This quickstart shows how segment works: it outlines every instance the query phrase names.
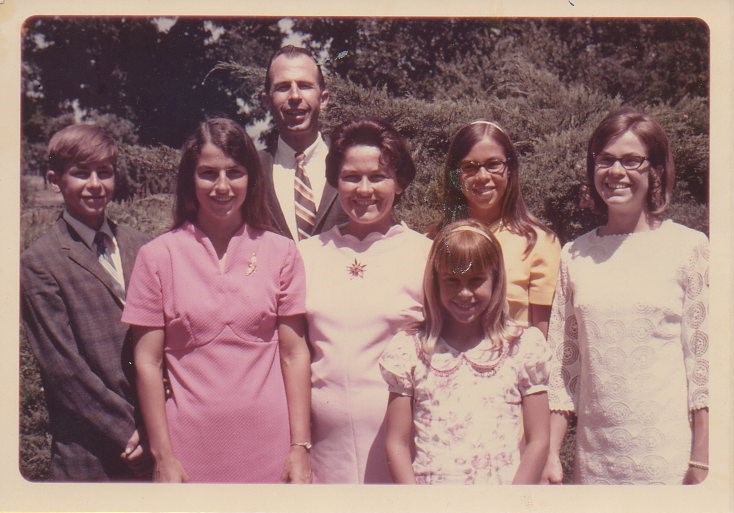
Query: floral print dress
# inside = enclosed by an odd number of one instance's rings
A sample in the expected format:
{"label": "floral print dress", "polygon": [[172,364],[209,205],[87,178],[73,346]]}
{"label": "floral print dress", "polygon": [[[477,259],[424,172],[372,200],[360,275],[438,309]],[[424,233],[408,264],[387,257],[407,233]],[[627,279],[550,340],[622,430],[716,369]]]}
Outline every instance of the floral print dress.
{"label": "floral print dress", "polygon": [[489,340],[484,340],[474,348],[461,352],[439,339],[432,355],[427,355],[421,348],[419,335],[401,332],[392,339],[380,360],[381,371],[390,391],[405,396],[412,396],[415,452],[413,467],[417,482],[421,484],[447,483],[466,484],[511,484],[520,462],[519,440],[522,428],[522,400],[525,395],[547,392],[549,350],[542,333],[535,328],[527,328],[517,340],[499,350],[493,350]]}

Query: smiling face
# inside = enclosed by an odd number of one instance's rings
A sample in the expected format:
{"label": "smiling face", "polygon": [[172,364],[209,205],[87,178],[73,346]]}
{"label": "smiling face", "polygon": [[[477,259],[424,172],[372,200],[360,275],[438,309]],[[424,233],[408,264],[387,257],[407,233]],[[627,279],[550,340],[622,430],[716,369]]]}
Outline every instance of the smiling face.
{"label": "smiling face", "polygon": [[270,90],[263,93],[263,100],[269,109],[280,135],[290,146],[299,151],[304,149],[316,139],[319,128],[319,111],[327,105],[329,96],[328,91],[322,90],[319,84],[318,70],[314,61],[306,55],[280,55],[273,60],[270,69]]}
{"label": "smiling face", "polygon": [[[493,222],[501,217],[502,201],[506,191],[508,182],[506,165],[503,176],[492,174],[483,166],[473,173],[460,172],[459,176],[461,191],[465,198],[472,218],[487,222]],[[503,148],[491,138],[485,137],[475,144],[464,158],[459,163],[471,161],[480,163],[506,161],[506,156]]]}
{"label": "smiling face", "polygon": [[619,161],[631,157],[648,157],[647,149],[641,140],[631,131],[627,131],[618,137],[610,141],[597,156],[597,160],[618,160],[609,167],[601,167],[597,165],[594,172],[594,185],[599,195],[608,208],[610,215],[620,214],[635,215],[640,215],[646,210],[646,206],[649,184],[649,173],[651,169],[649,161],[645,161],[637,170],[626,170]]}
{"label": "smiling face", "polygon": [[492,298],[492,281],[488,273],[470,268],[462,274],[452,270],[440,271],[438,275],[439,292],[440,302],[445,314],[444,326],[447,334],[474,333],[482,333],[482,316],[489,306]]}
{"label": "smiling face", "polygon": [[104,159],[99,161],[80,163],[71,163],[61,175],[53,171],[48,171],[47,177],[54,190],[61,192],[67,210],[72,216],[91,228],[96,230],[100,228],[104,220],[106,205],[113,199],[115,180],[115,170],[111,159]]}
{"label": "smiling face", "polygon": [[197,223],[207,234],[212,230],[221,230],[232,231],[243,223],[242,206],[247,195],[248,179],[248,172],[243,166],[228,156],[217,146],[207,142],[202,148],[194,173],[194,185],[196,199],[198,203]]}
{"label": "smiling face", "polygon": [[349,233],[361,239],[372,232],[386,233],[393,223],[393,206],[396,195],[402,193],[402,188],[398,185],[395,172],[381,165],[380,160],[381,154],[380,149],[374,146],[356,145],[346,150],[338,179],[338,192],[340,204],[349,217],[347,229]]}

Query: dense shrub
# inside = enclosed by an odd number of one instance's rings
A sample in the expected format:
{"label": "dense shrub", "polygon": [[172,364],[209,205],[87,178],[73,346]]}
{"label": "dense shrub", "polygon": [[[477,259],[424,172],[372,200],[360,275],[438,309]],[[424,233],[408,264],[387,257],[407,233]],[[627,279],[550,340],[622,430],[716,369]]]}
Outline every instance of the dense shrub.
{"label": "dense shrub", "polygon": [[142,198],[152,195],[173,193],[175,186],[175,180],[180,152],[167,146],[146,147],[127,145],[121,145],[118,160],[118,179],[116,185],[116,199],[121,200],[127,200],[135,198]]}

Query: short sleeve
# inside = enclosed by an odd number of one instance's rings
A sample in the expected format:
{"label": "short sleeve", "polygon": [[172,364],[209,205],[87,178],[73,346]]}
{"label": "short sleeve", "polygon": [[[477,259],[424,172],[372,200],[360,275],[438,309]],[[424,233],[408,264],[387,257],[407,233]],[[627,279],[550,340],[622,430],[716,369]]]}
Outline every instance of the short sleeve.
{"label": "short sleeve", "polygon": [[521,396],[529,395],[548,391],[548,384],[550,352],[544,336],[537,328],[532,327],[526,329],[522,335],[519,344],[518,359],[519,357],[518,376],[518,386]]}
{"label": "short sleeve", "polygon": [[549,383],[549,401],[551,410],[576,412],[577,390],[580,372],[578,337],[578,328],[573,305],[573,292],[568,271],[568,263],[569,253],[566,246],[562,253],[560,261],[558,280],[552,306],[548,335],[548,341],[551,352]]}
{"label": "short sleeve", "polygon": [[530,272],[529,281],[528,300],[530,304],[541,305],[551,305],[555,289],[560,257],[560,244],[557,238],[554,234],[538,229],[537,231],[538,235],[537,242],[530,255]]}
{"label": "short sleeve", "polygon": [[277,301],[277,312],[278,316],[296,315],[305,313],[305,293],[306,289],[305,280],[305,270],[302,258],[297,249],[295,243],[291,240],[287,240],[287,248],[280,274],[280,283]]}
{"label": "short sleeve", "polygon": [[697,233],[697,240],[689,255],[683,271],[682,278],[684,291],[683,308],[682,342],[685,366],[688,383],[688,405],[690,410],[698,409],[707,407],[709,394],[708,385],[709,378],[708,337],[709,245],[708,240],[703,234]]}
{"label": "short sleeve", "polygon": [[390,392],[405,396],[413,396],[415,387],[415,370],[418,363],[416,344],[416,336],[404,332],[399,332],[389,342],[379,360],[379,365],[383,378],[387,384]]}
{"label": "short sleeve", "polygon": [[137,256],[126,294],[126,302],[122,317],[122,322],[133,325],[151,327],[163,327],[165,323],[162,284],[159,267],[156,262],[163,254],[151,245],[147,244],[140,249]]}

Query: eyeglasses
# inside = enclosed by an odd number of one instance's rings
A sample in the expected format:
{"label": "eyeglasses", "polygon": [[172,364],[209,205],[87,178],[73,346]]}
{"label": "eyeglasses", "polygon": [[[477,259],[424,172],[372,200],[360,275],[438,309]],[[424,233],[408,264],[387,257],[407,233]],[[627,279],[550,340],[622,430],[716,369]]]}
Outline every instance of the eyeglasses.
{"label": "eyeglasses", "polygon": [[495,176],[503,176],[507,168],[507,161],[491,159],[484,162],[468,161],[462,161],[459,165],[459,169],[465,176],[470,177],[476,175],[482,167],[487,170],[486,171]]}
{"label": "eyeglasses", "polygon": [[635,155],[630,155],[619,158],[608,154],[602,154],[595,157],[594,161],[596,169],[607,169],[613,167],[617,161],[624,169],[629,171],[638,170],[647,159],[649,158]]}

